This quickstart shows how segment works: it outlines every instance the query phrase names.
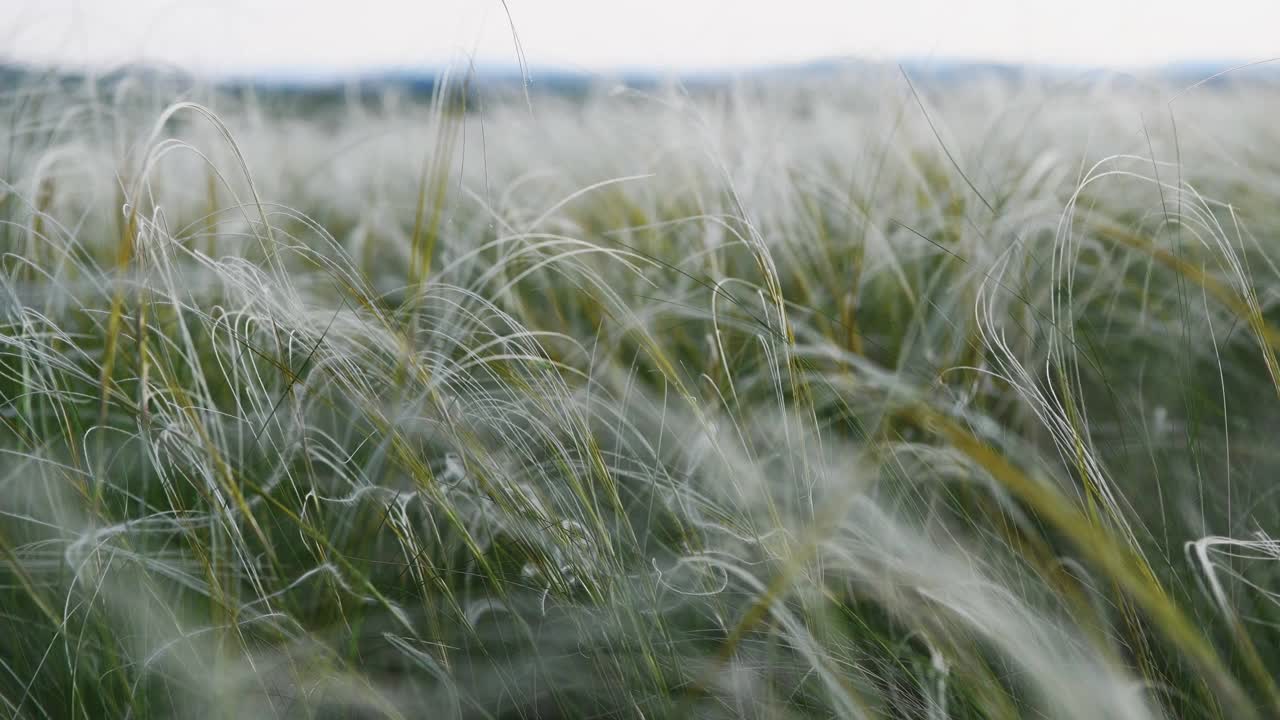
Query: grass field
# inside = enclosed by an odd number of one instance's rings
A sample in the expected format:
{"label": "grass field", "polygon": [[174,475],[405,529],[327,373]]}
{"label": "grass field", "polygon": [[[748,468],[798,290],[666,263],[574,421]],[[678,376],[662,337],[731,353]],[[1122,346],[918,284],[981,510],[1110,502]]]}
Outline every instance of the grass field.
{"label": "grass field", "polygon": [[451,93],[469,81],[455,74],[428,103],[392,93],[355,94],[306,108],[269,92],[234,94],[147,77],[94,84],[25,77],[0,103],[0,716],[30,718],[282,717],[319,718],[1270,718],[1280,716],[1280,443],[1280,135],[1274,121],[1280,88],[1254,79],[1197,86],[1063,75],[923,83],[894,68],[834,77],[639,91],[605,87],[575,99],[537,92]]}

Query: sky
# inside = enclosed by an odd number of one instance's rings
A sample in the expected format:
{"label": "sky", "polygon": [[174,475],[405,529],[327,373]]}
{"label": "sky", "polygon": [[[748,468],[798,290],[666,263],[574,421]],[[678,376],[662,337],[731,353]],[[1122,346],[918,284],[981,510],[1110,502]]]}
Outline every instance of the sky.
{"label": "sky", "polygon": [[469,57],[488,65],[519,65],[521,54],[529,67],[600,71],[615,69],[720,69],[794,63],[827,58],[974,60],[1131,68],[1181,61],[1257,61],[1280,57],[1280,0],[699,0],[505,0],[304,0],[0,0],[0,60],[103,67],[132,62],[158,63],[216,75],[276,71],[324,72],[429,67]]}

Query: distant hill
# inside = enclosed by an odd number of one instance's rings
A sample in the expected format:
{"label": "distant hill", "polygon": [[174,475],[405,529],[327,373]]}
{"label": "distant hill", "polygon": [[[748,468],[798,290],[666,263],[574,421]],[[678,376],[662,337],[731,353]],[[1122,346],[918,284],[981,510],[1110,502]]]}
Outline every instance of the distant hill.
{"label": "distant hill", "polygon": [[[1159,80],[1184,86],[1204,82],[1217,86],[1239,82],[1280,82],[1280,62],[1249,64],[1226,61],[1183,62],[1131,72],[1092,67],[1051,66],[938,59],[906,58],[896,63],[878,63],[849,58],[826,58],[798,64],[754,67],[731,70],[695,70],[673,73],[641,68],[596,73],[557,68],[532,68],[526,75],[514,66],[484,65],[450,70],[450,83],[455,92],[524,92],[572,97],[582,96],[597,88],[621,86],[649,90],[674,81],[693,91],[723,87],[735,81],[780,82],[829,79],[841,75],[904,70],[917,84],[950,86],[979,79],[1015,82],[1032,77],[1044,80],[1130,79]],[[152,86],[166,86],[176,91],[202,85],[237,94],[252,91],[284,98],[319,101],[341,96],[379,94],[391,88],[413,97],[431,97],[445,76],[445,68],[433,67],[345,71],[314,69],[275,69],[251,75],[201,77],[174,67],[128,66],[92,72],[0,62],[0,91],[24,85],[53,83],[71,88],[92,79],[103,90],[127,81]]]}

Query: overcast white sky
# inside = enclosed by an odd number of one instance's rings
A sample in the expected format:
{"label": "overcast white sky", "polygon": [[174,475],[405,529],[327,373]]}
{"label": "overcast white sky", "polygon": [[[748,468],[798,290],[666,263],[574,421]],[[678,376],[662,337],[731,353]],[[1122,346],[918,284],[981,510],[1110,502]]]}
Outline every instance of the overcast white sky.
{"label": "overcast white sky", "polygon": [[[507,0],[512,20],[530,66],[600,70],[623,67],[714,68],[799,61],[845,55],[869,58],[933,57],[1127,67],[1181,60],[1260,60],[1280,55],[1280,0],[544,0]],[[516,64],[516,51],[502,0],[5,0],[0,0],[0,58],[73,64],[159,61],[209,73],[291,69],[350,70],[435,64],[473,53],[479,61]]]}

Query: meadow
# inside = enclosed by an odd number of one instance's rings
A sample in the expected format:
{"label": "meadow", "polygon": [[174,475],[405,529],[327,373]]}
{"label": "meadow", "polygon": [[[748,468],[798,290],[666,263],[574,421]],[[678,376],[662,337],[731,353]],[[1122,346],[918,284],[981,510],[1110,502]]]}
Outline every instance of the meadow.
{"label": "meadow", "polygon": [[179,78],[122,74],[105,81],[22,75],[0,94],[0,716],[27,718],[1166,718],[1260,719],[1280,716],[1280,444],[1280,133],[1274,121],[1280,85],[1249,74],[1200,84],[1092,73],[981,75],[937,83],[892,67],[698,87],[601,85],[572,98],[527,85],[477,92],[465,71],[445,75],[429,98],[388,90],[352,93],[312,106],[271,90],[233,92]]}

